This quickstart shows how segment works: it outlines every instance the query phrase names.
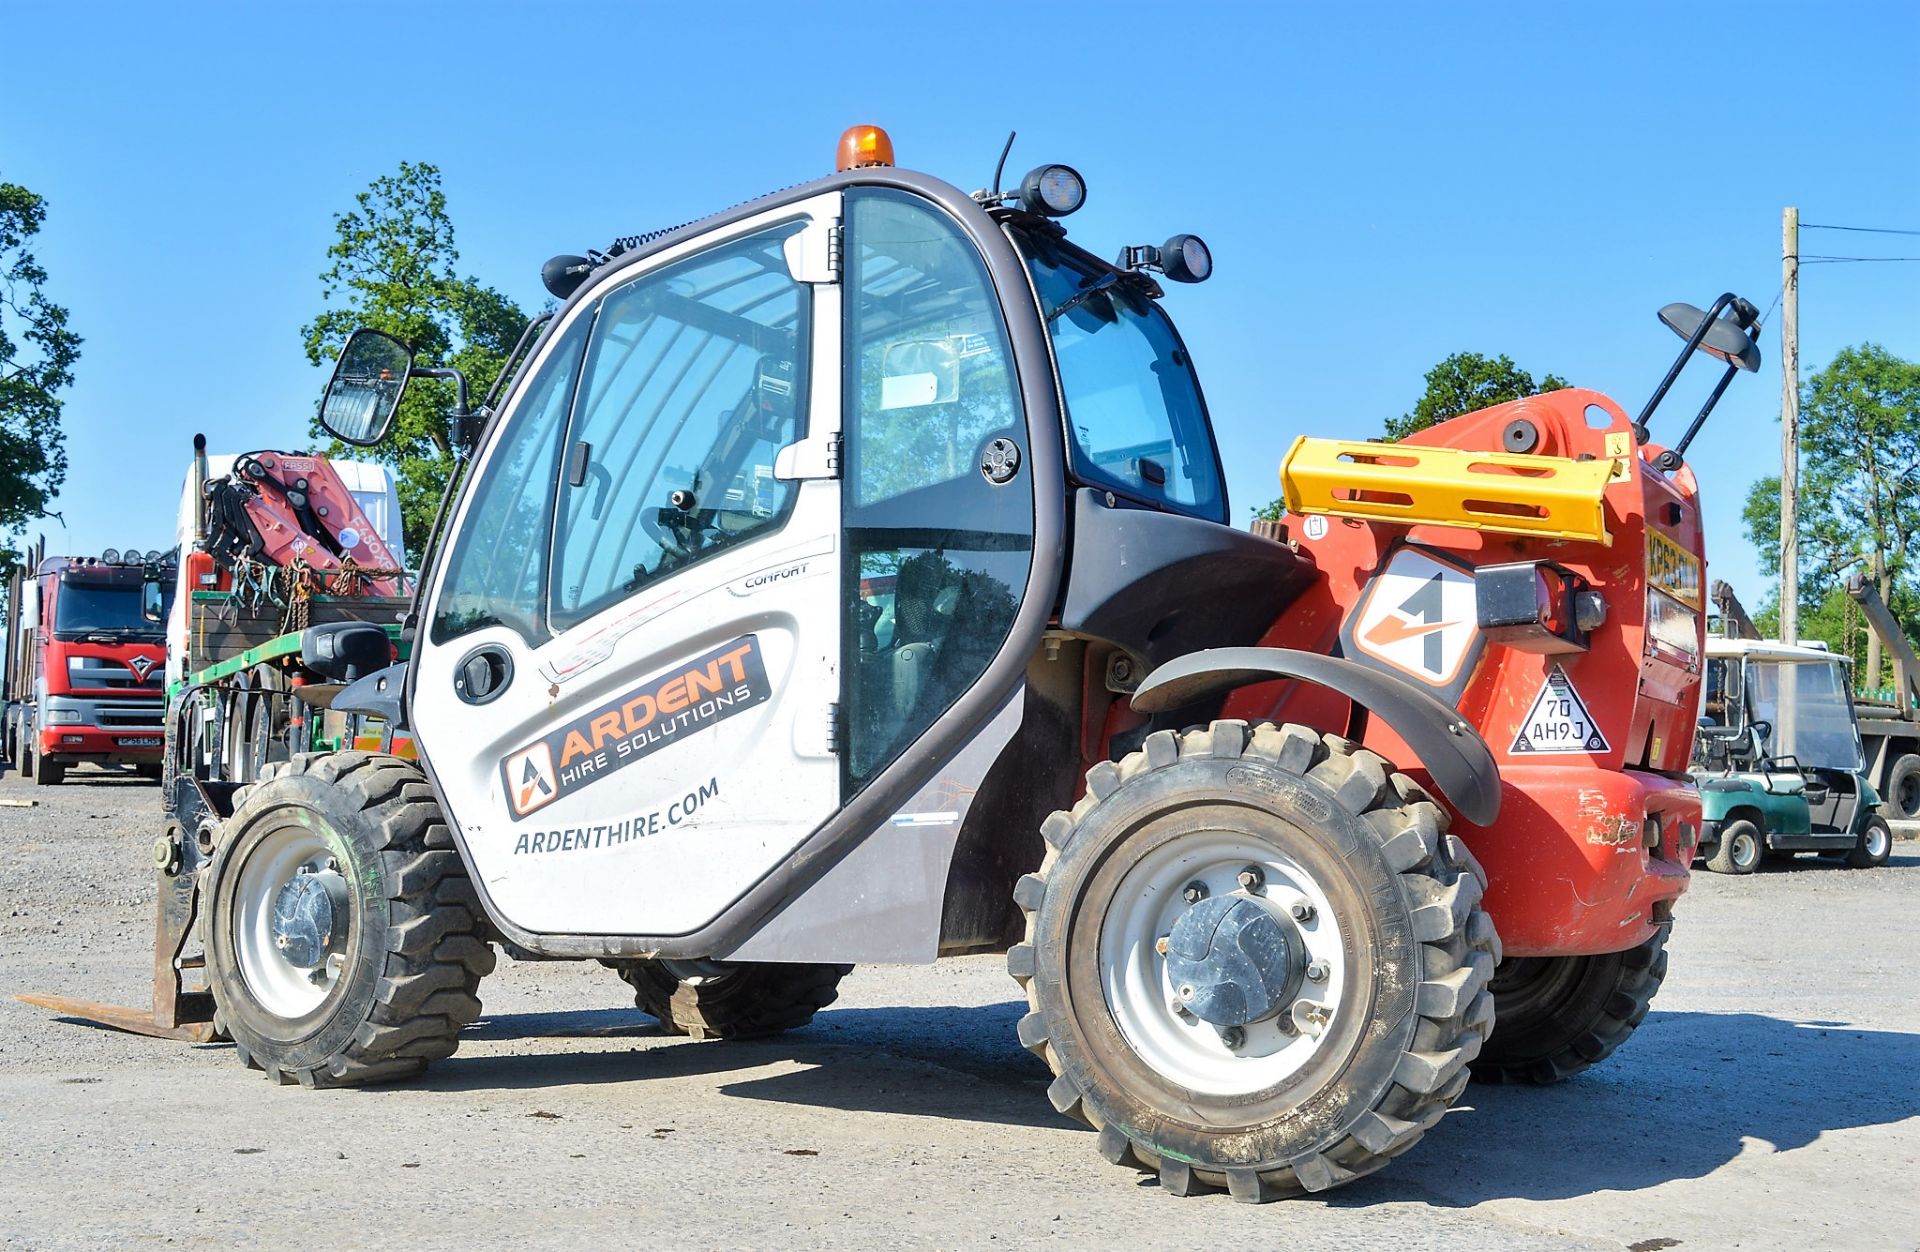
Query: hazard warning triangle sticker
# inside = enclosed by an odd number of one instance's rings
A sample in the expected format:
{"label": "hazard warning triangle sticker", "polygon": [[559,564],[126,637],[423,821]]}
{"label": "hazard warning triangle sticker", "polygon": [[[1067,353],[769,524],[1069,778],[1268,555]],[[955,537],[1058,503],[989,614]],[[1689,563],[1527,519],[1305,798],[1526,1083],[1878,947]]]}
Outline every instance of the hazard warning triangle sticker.
{"label": "hazard warning triangle sticker", "polygon": [[1522,723],[1509,752],[1515,754],[1583,754],[1608,752],[1609,744],[1576,689],[1560,667],[1555,664]]}

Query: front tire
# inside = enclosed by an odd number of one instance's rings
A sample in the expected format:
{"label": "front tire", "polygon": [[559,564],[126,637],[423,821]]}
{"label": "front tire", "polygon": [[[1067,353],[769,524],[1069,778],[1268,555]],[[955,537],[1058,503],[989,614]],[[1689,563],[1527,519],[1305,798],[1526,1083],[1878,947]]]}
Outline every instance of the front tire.
{"label": "front tire", "polygon": [[64,764],[49,760],[43,753],[33,756],[31,766],[32,781],[38,786],[48,786],[59,785],[64,782],[66,771]]}
{"label": "front tire", "polygon": [[806,1026],[819,1010],[836,1000],[838,983],[854,967],[840,964],[743,962],[739,963],[626,960],[607,963],[634,990],[636,1006],[659,1020],[667,1032],[696,1038],[745,1039],[766,1037]]}
{"label": "front tire", "polygon": [[215,998],[215,1028],[233,1039],[241,1061],[279,1082],[319,1087],[350,1085],[409,1076],[455,1051],[458,1031],[481,1012],[476,987],[495,962],[483,935],[481,910],[430,788],[417,767],[389,756],[359,752],[304,755],[270,768],[259,783],[244,790],[213,862],[206,925],[209,981]]}
{"label": "front tire", "polygon": [[1494,1015],[1487,987],[1499,957],[1498,936],[1480,904],[1485,877],[1429,796],[1375,753],[1303,726],[1217,721],[1209,726],[1150,734],[1135,754],[1090,770],[1084,799],[1045,822],[1046,860],[1015,889],[1028,929],[1007,960],[1030,1001],[1018,1038],[1056,1073],[1048,1095],[1057,1109],[1098,1129],[1098,1150],[1112,1162],[1157,1171],[1163,1187],[1179,1196],[1220,1187],[1249,1203],[1327,1189],[1378,1169],[1433,1127],[1463,1089]]}
{"label": "front tire", "polygon": [[1552,1085],[1608,1058],[1642,1023],[1668,969],[1665,947],[1671,924],[1662,926],[1650,940],[1625,952],[1595,955],[1507,959],[1497,968],[1492,983],[1497,1025],[1475,1065],[1477,1080]]}
{"label": "front tire", "polygon": [[1892,839],[1890,827],[1880,816],[1872,815],[1864,821],[1856,846],[1845,854],[1845,862],[1849,867],[1858,869],[1875,868],[1886,865],[1890,859]]}
{"label": "front tire", "polygon": [[1739,819],[1726,823],[1722,828],[1718,840],[1705,860],[1706,867],[1716,873],[1742,875],[1754,873],[1763,861],[1766,849],[1764,836],[1757,825],[1749,820]]}

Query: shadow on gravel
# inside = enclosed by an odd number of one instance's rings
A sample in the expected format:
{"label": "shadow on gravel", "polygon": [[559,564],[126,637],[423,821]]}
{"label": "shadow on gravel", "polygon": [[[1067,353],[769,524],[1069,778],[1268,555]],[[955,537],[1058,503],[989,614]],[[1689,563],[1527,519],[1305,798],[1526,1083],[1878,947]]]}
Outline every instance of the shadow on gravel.
{"label": "shadow on gravel", "polygon": [[[825,1109],[898,1113],[1002,1124],[1053,1126],[1080,1125],[1056,1114],[1045,1096],[1050,1076],[1043,1065],[1017,1043],[1014,1027],[1027,1008],[1022,1001],[975,1007],[827,1009],[808,1028],[766,1040],[725,1042],[683,1040],[642,1049],[507,1056],[461,1056],[434,1066],[420,1084],[427,1089],[454,1092],[705,1077],[726,1095]],[[631,1009],[484,1017],[462,1037],[499,1040],[540,1037],[657,1038],[663,1033],[651,1017]],[[805,1068],[769,1075],[728,1077],[789,1061]]]}
{"label": "shadow on gravel", "polygon": [[[1634,1191],[1707,1175],[1748,1150],[1786,1152],[1809,1145],[1830,1130],[1890,1124],[1920,1115],[1920,1035],[1854,1029],[1837,1022],[1784,1020],[1753,1014],[1655,1013],[1619,1053],[1591,1071],[1552,1088],[1471,1085],[1452,1114],[1392,1168],[1339,1190],[1328,1202],[1353,1207],[1397,1200],[1462,1208],[1495,1199],[1561,1200],[1607,1190]],[[684,1078],[708,1078],[726,1095],[806,1107],[930,1116],[992,1124],[1079,1127],[1053,1112],[1045,1093],[1049,1074],[1013,1037],[1023,1002],[975,1007],[828,1009],[808,1029],[770,1040],[726,1043],[690,1041],[619,1051],[457,1058],[434,1067],[422,1085],[452,1092]],[[634,1009],[489,1017],[470,1032],[476,1038],[659,1037],[659,1025]],[[750,1073],[784,1061],[805,1068],[768,1075]]]}
{"label": "shadow on gravel", "polygon": [[1655,1011],[1614,1058],[1551,1089],[1472,1085],[1452,1112],[1420,1145],[1386,1171],[1340,1190],[1331,1202],[1344,1206],[1405,1199],[1461,1207],[1497,1199],[1559,1200],[1604,1190],[1633,1191],[1707,1175],[1746,1151],[1789,1151],[1810,1145],[1827,1131],[1895,1123],[1920,1115],[1920,1093],[1912,1077],[1920,1063],[1920,1035],[1853,1029],[1839,1022],[1783,1020],[1759,1015]]}

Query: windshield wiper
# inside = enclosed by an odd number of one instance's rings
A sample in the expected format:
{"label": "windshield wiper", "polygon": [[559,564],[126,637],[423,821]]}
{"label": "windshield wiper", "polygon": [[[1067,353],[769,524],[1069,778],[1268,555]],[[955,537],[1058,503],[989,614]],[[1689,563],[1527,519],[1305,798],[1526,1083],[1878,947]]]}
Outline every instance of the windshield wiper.
{"label": "windshield wiper", "polygon": [[1080,306],[1095,294],[1116,286],[1120,277],[1116,272],[1110,271],[1097,278],[1091,283],[1047,313],[1045,320],[1049,325],[1065,314]]}

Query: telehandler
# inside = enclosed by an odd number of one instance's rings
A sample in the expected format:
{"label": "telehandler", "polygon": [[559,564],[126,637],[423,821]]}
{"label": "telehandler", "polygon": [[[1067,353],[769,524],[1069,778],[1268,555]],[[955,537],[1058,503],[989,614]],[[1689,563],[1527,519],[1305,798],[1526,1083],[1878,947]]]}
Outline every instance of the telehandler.
{"label": "telehandler", "polygon": [[[452,417],[469,457],[404,624],[405,664],[378,624],[323,623],[278,655],[330,710],[410,732],[418,762],[380,751],[293,752],[241,786],[202,735],[169,790],[152,1014],[41,996],[37,1003],[149,1033],[232,1040],[239,1059],[279,1082],[326,1086],[404,1077],[453,1052],[499,942],[525,954],[609,962],[671,1030],[733,1038],[804,1025],[852,965],[1001,951],[1030,1003],[1017,1037],[1052,1068],[1051,1103],[1096,1128],[1099,1152],[1180,1194],[1223,1189],[1248,1202],[1323,1190],[1378,1169],[1437,1123],[1470,1075],[1549,1082],[1603,1058],[1638,1025],[1665,970],[1663,946],[1698,834],[1699,801],[1687,778],[1702,655],[1702,534],[1685,445],[1738,369],[1758,367],[1756,310],[1732,296],[1661,312],[1688,343],[1637,421],[1597,392],[1564,390],[1465,416],[1396,444],[1300,439],[1281,468],[1289,516],[1260,535],[1232,528],[1218,450],[1191,357],[1164,308],[1162,281],[1201,282],[1213,259],[1192,234],[1099,257],[1066,236],[1086,185],[1064,164],[973,194],[895,166],[887,134],[863,125],[843,135],[836,175],[545,267],[560,308],[539,326],[500,403]],[[348,339],[323,402],[322,424],[350,445],[379,441],[414,365],[408,345],[365,329]],[[1729,363],[1714,396],[1671,450],[1651,443],[1646,419],[1696,349]]]}

